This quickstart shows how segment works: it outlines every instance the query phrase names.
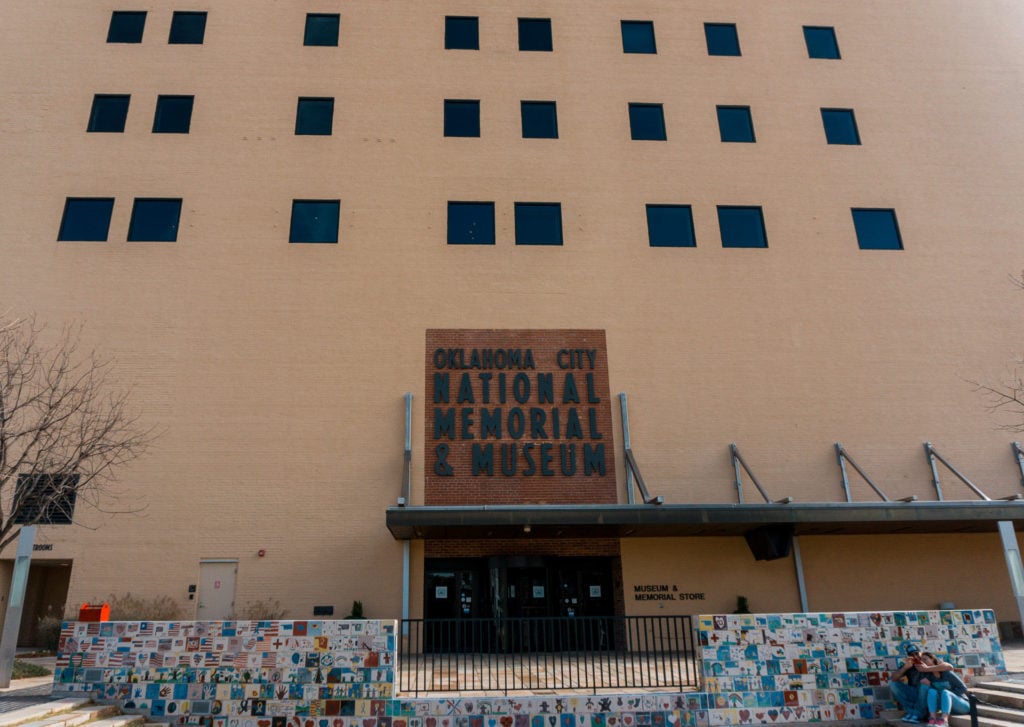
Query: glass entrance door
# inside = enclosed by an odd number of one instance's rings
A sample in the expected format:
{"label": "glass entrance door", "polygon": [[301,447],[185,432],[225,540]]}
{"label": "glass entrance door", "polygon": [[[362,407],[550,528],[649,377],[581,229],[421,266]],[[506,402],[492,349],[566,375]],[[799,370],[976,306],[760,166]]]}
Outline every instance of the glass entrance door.
{"label": "glass entrance door", "polygon": [[613,586],[613,560],[609,558],[587,558],[542,556],[495,556],[491,558],[436,560],[426,561],[424,605],[425,623],[425,647],[434,651],[532,651],[589,650],[609,648],[616,602]]}
{"label": "glass entrance door", "polygon": [[430,652],[466,652],[483,650],[482,636],[479,632],[479,623],[472,620],[486,614],[486,582],[476,560],[462,563],[439,563],[425,573],[424,634],[424,649]]}

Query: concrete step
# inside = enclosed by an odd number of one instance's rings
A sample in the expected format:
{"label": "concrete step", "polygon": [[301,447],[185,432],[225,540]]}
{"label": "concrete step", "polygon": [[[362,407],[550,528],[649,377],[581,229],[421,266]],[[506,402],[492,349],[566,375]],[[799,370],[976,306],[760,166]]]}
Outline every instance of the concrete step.
{"label": "concrete step", "polygon": [[90,698],[65,698],[40,704],[33,705],[9,712],[0,714],[0,727],[13,727],[31,722],[43,720],[50,717],[78,709],[87,707],[92,704]]}
{"label": "concrete step", "polygon": [[986,681],[974,685],[974,689],[982,688],[1015,693],[1024,694],[1024,682],[1002,681]]}
{"label": "concrete step", "polygon": [[1013,723],[1024,724],[1024,711],[1003,707],[994,706],[978,703],[978,712],[979,718],[983,717]]}
{"label": "concrete step", "polygon": [[25,723],[21,727],[77,727],[86,723],[116,716],[120,714],[119,708],[115,705],[97,705],[91,704],[71,711],[51,716]]}
{"label": "concrete step", "polygon": [[978,699],[996,707],[1008,707],[1013,710],[1024,710],[1024,693],[1007,687],[1012,686],[1009,682],[1000,682],[996,684],[986,684],[982,686],[971,687],[971,690]]}
{"label": "concrete step", "polygon": [[119,715],[119,716],[103,719],[90,723],[90,727],[142,727],[146,721],[144,715]]}
{"label": "concrete step", "polygon": [[[1010,722],[1002,720],[985,717],[984,718],[979,715],[979,727],[1020,727],[1021,723],[1016,721]],[[948,722],[951,727],[971,727],[971,720],[970,715],[952,715]]]}

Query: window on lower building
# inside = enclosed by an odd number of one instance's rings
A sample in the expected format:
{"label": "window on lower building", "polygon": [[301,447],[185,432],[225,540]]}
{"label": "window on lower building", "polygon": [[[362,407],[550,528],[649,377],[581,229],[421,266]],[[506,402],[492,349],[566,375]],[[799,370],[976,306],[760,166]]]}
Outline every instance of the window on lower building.
{"label": "window on lower building", "polygon": [[338,243],[340,200],[293,200],[289,242],[294,243]]}
{"label": "window on lower building", "polygon": [[880,250],[902,250],[903,246],[894,209],[877,209],[853,208],[852,213],[859,249]]}
{"label": "window on lower building", "polygon": [[189,133],[194,100],[194,96],[176,95],[160,95],[157,100],[152,133],[180,133],[185,134]]}
{"label": "window on lower building", "polygon": [[853,109],[828,109],[822,108],[821,113],[824,130],[828,144],[847,145],[857,145],[861,143]]}
{"label": "window on lower building", "polygon": [[98,94],[94,96],[87,128],[88,132],[123,133],[125,128],[130,99],[130,95],[112,94]]}
{"label": "window on lower building", "polygon": [[308,13],[306,17],[304,39],[304,46],[337,46],[339,40],[340,14]]}
{"label": "window on lower building", "polygon": [[629,103],[629,113],[631,136],[632,140],[667,140],[663,108],[662,104]]}
{"label": "window on lower building", "polygon": [[623,53],[653,54],[657,53],[653,21],[633,21],[621,20],[621,26]]}
{"label": "window on lower building", "polygon": [[58,241],[107,241],[109,229],[114,202],[114,198],[67,198],[58,235]]}
{"label": "window on lower building", "polygon": [[519,51],[553,51],[551,20],[547,18],[518,18]]}
{"label": "window on lower building", "polygon": [[552,101],[521,101],[522,138],[558,138],[558,132],[556,103]]}
{"label": "window on lower building", "polygon": [[741,52],[738,37],[737,26],[733,24],[713,23],[704,23],[705,32],[708,54],[715,56],[740,56]]}
{"label": "window on lower building", "polygon": [[493,202],[466,202],[448,201],[448,225],[447,242],[451,245],[495,245],[495,215]]}
{"label": "window on lower building", "polygon": [[480,100],[446,100],[444,102],[444,137],[480,137]]}
{"label": "window on lower building", "polygon": [[334,98],[298,98],[295,131],[295,135],[331,135],[333,128]]}
{"label": "window on lower building", "polygon": [[761,206],[717,206],[722,246],[728,248],[767,248],[767,242],[762,210]]}
{"label": "window on lower building", "polygon": [[516,245],[563,245],[563,239],[560,203],[520,203],[516,202],[514,207],[515,227],[515,239]]}
{"label": "window on lower building", "polygon": [[649,243],[651,247],[692,247],[696,246],[691,205],[676,205],[648,204],[646,208],[649,237]]}
{"label": "window on lower building", "polygon": [[128,233],[128,241],[176,241],[178,232],[182,200],[165,198],[135,198]]}
{"label": "window on lower building", "polygon": [[76,474],[20,474],[17,479],[16,498],[22,504],[13,515],[15,523],[26,525],[38,524],[59,525],[72,523],[80,477]]}
{"label": "window on lower building", "polygon": [[809,58],[828,59],[840,59],[840,53],[834,28],[829,26],[804,26],[803,31]]}
{"label": "window on lower building", "polygon": [[207,12],[175,11],[172,17],[168,42],[172,44],[203,44],[204,40],[207,17]]}
{"label": "window on lower building", "polygon": [[720,132],[721,142],[741,142],[752,143],[756,142],[750,109],[748,106],[717,106],[717,115]]}
{"label": "window on lower building", "polygon": [[479,17],[467,16],[445,16],[445,49],[464,49],[479,50]]}
{"label": "window on lower building", "polygon": [[113,11],[108,31],[107,43],[141,43],[143,36],[147,12],[143,11]]}

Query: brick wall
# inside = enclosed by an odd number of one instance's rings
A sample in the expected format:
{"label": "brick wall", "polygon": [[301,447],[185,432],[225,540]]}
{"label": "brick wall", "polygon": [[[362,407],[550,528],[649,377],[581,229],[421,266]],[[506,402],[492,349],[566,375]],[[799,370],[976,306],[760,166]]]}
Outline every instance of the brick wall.
{"label": "brick wall", "polygon": [[[425,501],[426,505],[617,503],[611,402],[605,334],[603,330],[501,330],[429,329],[426,334],[425,369]],[[493,453],[493,476],[473,467],[473,445]],[[586,449],[595,452],[601,447],[603,471],[586,472]],[[481,408],[499,421],[500,436],[483,432]],[[551,377],[553,399],[544,398],[538,376]],[[443,426],[445,416],[454,417]],[[515,429],[522,422],[522,434]]]}

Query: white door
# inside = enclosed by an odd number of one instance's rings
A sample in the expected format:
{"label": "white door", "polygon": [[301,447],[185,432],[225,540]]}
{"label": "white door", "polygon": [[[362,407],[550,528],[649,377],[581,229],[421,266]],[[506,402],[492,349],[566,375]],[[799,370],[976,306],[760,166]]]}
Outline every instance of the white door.
{"label": "white door", "polygon": [[222,560],[213,559],[200,561],[200,576],[196,620],[228,620],[233,618],[234,606],[235,581],[237,572],[237,560]]}

